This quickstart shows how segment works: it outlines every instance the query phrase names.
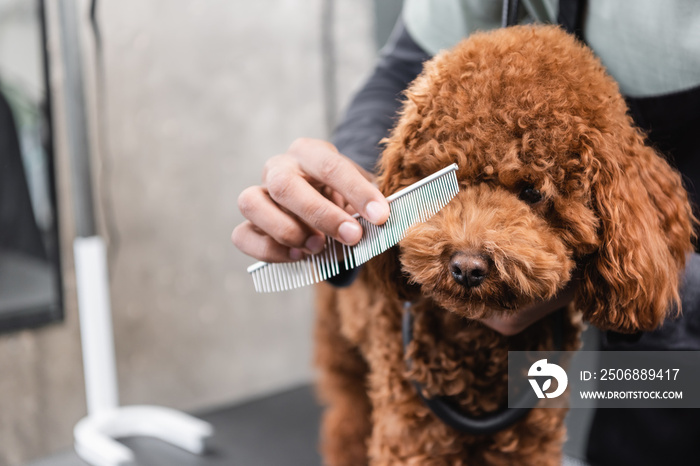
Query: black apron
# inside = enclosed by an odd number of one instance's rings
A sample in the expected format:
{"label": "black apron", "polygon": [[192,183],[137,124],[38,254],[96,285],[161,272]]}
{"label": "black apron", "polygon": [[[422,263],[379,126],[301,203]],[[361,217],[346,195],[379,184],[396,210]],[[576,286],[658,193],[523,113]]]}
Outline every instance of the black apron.
{"label": "black apron", "polygon": [[[697,427],[700,422],[700,409],[600,409],[595,412],[590,431],[586,459],[593,465],[690,465],[700,464],[700,444]],[[630,114],[637,125],[648,134],[648,143],[659,150],[681,173],[697,214],[698,192],[700,185],[700,141],[696,134],[700,124],[700,86],[671,94],[640,98],[626,97]],[[683,296],[683,316],[679,319],[666,321],[660,330],[642,334],[637,341],[625,341],[609,333],[602,338],[601,350],[700,350],[700,311],[695,290],[700,288],[700,273],[693,268],[698,256],[695,256],[687,268]],[[566,30],[585,42],[582,36],[585,0],[559,0],[560,11],[558,21]]]}

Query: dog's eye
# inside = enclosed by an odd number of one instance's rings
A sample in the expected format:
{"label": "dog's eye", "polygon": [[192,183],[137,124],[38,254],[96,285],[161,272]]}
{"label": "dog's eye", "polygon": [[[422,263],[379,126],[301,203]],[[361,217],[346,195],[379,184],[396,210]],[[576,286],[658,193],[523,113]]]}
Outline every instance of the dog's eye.
{"label": "dog's eye", "polygon": [[542,200],[542,193],[531,185],[525,187],[521,192],[519,196],[520,199],[530,204],[535,204]]}

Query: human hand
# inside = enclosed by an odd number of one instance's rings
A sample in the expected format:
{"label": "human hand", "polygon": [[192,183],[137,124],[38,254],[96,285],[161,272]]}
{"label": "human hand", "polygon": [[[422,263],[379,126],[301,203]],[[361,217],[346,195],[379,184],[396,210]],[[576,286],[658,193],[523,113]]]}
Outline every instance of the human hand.
{"label": "human hand", "polygon": [[371,175],[337,151],[333,145],[322,140],[302,138],[295,141],[284,154],[273,157],[267,161],[263,170],[262,185],[246,188],[238,197],[238,206],[246,220],[233,230],[231,238],[234,245],[243,252],[260,260],[271,262],[285,262],[299,260],[306,254],[318,253],[324,249],[326,234],[347,245],[354,245],[360,240],[362,233],[361,225],[350,215],[353,211],[375,224],[383,224],[389,217],[389,206],[383,195],[371,182]]}
{"label": "human hand", "polygon": [[515,314],[509,315],[496,315],[480,320],[483,324],[504,335],[509,336],[516,335],[537,321],[551,313],[567,305],[573,300],[578,282],[578,278],[573,278],[569,282],[555,297],[547,301],[537,302],[518,310]]}

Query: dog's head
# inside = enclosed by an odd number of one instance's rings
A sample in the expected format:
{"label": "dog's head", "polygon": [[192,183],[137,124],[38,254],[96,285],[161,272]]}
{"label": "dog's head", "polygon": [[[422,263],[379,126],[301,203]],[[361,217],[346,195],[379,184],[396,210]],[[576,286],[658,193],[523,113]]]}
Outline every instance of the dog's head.
{"label": "dog's head", "polygon": [[413,227],[398,247],[370,261],[369,270],[383,291],[404,298],[425,295],[446,309],[474,319],[498,312],[512,312],[536,301],[551,298],[575,276],[580,277],[575,300],[587,319],[600,328],[630,331],[655,329],[673,304],[679,304],[678,286],[687,253],[691,251],[693,216],[679,174],[645,142],[643,134],[635,128],[616,84],[590,50],[555,26],[525,26],[475,34],[452,50],[434,57],[406,93],[406,101],[380,161],[379,188],[388,195],[456,161],[461,191],[455,199],[429,221]]}

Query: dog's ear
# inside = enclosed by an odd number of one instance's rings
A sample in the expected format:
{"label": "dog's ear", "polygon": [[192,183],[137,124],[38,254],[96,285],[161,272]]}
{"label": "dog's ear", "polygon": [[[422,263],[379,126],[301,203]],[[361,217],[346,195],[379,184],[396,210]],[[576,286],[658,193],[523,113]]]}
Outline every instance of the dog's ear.
{"label": "dog's ear", "polygon": [[626,125],[620,124],[619,132],[604,134],[596,132],[585,136],[584,149],[595,167],[592,203],[600,222],[599,229],[600,248],[584,263],[582,281],[577,297],[577,305],[583,310],[585,318],[599,328],[622,332],[649,331],[659,326],[674,305],[680,310],[679,286],[687,254],[692,251],[693,228],[696,222],[679,174],[650,147],[645,145],[643,135],[631,125],[631,119],[627,119]]}

